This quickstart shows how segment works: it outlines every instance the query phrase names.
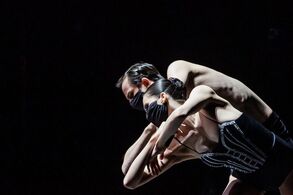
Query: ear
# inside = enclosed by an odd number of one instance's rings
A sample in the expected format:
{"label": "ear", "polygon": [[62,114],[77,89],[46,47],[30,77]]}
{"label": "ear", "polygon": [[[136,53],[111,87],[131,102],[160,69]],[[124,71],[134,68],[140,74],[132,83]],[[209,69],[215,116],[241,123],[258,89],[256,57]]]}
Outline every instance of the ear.
{"label": "ear", "polygon": [[168,98],[166,93],[165,92],[161,92],[160,95],[160,99],[162,104],[163,104],[168,102]]}
{"label": "ear", "polygon": [[147,88],[154,82],[145,77],[142,77],[141,82],[141,84],[145,86]]}

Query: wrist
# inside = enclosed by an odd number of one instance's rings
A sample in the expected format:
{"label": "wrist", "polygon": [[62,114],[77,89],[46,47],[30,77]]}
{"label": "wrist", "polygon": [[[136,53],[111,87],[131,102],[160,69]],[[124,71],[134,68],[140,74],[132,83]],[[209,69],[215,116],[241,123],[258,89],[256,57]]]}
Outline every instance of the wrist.
{"label": "wrist", "polygon": [[157,128],[156,126],[151,123],[144,129],[144,133],[147,134],[154,134],[156,132]]}

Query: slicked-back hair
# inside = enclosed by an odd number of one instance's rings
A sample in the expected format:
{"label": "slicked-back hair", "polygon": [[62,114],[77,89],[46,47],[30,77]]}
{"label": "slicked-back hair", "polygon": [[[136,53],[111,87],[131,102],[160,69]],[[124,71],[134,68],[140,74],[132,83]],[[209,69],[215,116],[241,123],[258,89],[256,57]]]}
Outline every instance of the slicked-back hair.
{"label": "slicked-back hair", "polygon": [[168,94],[173,98],[177,100],[180,99],[185,99],[185,89],[182,82],[182,84],[179,84],[179,82],[175,83],[167,79],[163,79],[165,78],[161,79],[160,79],[155,82],[146,90],[145,95],[150,96],[154,96],[159,98],[161,92],[164,92]]}
{"label": "slicked-back hair", "polygon": [[136,63],[129,68],[119,79],[116,84],[117,89],[118,88],[121,88],[123,80],[127,78],[128,78],[131,84],[133,84],[137,86],[141,84],[141,79],[144,77],[148,78],[149,80],[156,81],[159,79],[165,78],[159,73],[159,72],[155,66],[151,64],[144,62],[138,62],[140,63]]}

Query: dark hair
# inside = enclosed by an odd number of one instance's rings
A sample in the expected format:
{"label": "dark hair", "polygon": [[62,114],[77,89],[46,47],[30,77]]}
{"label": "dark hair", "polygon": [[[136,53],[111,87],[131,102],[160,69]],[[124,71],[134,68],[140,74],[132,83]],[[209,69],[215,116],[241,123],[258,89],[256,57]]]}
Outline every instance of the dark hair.
{"label": "dark hair", "polygon": [[140,63],[136,63],[129,68],[124,74],[124,75],[120,77],[116,84],[116,87],[121,89],[122,83],[126,77],[128,77],[131,84],[138,85],[142,82],[141,81],[142,77],[145,77],[153,81],[157,81],[159,79],[164,78],[159,72],[154,65],[148,63],[142,62],[138,62]]}
{"label": "dark hair", "polygon": [[181,81],[177,79],[173,78],[171,79],[160,79],[155,82],[146,90],[145,95],[151,96],[155,96],[159,98],[161,92],[164,92],[170,95],[172,98],[177,99],[185,99],[185,97],[186,91],[182,81]]}

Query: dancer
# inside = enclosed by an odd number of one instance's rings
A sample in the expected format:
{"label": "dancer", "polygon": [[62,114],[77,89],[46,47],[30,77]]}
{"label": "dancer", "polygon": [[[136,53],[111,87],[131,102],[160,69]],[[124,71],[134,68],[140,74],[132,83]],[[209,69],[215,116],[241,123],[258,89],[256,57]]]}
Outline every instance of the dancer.
{"label": "dancer", "polygon": [[[159,130],[154,133],[145,146],[137,156],[129,168],[125,176],[124,181],[125,185],[130,188],[134,188],[146,182],[145,177],[150,174],[146,170],[148,164],[157,174],[159,170],[164,171],[170,167],[170,163],[165,167],[166,159],[172,160],[174,157],[168,154],[168,150],[164,147],[167,140],[171,140],[171,144],[175,142],[181,143],[180,152],[177,156],[182,159],[175,162],[180,162],[190,159],[200,159],[209,166],[218,167],[225,167],[231,170],[233,175],[242,181],[251,185],[258,189],[267,190],[274,190],[279,188],[282,195],[289,195],[293,193],[293,187],[287,181],[293,176],[291,172],[293,164],[292,150],[284,140],[267,129],[260,123],[235,108],[226,100],[217,95],[210,87],[203,85],[195,87],[191,92],[189,97],[186,101],[176,93],[176,85],[172,84],[169,80],[161,79],[156,82],[148,88],[144,96],[144,107],[147,113],[148,120],[155,124],[160,125]],[[182,141],[178,138],[181,134],[186,138]],[[152,154],[154,157],[150,164],[150,157]],[[155,156],[164,150],[161,156]],[[183,153],[182,145],[185,149]],[[164,120],[167,121],[161,125]]]}

